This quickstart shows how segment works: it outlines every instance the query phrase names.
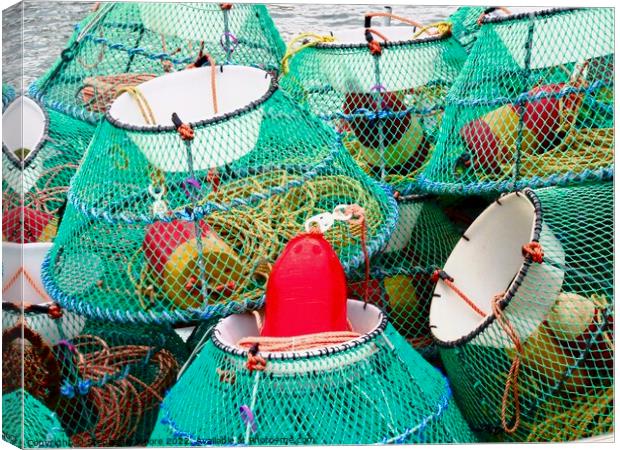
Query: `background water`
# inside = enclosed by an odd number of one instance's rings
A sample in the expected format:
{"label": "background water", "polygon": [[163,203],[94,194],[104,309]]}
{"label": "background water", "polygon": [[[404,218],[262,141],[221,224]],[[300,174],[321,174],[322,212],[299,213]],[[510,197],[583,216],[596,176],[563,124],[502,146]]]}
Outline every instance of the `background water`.
{"label": "background water", "polygon": [[[74,25],[90,11],[95,2],[27,1],[3,11],[3,70],[3,81],[12,84],[19,93],[21,87],[22,66],[25,87],[42,75],[58,56],[71,35]],[[299,33],[307,31],[325,32],[332,29],[363,26],[363,12],[380,9],[379,5],[351,5],[283,4],[268,6],[275,23],[286,42]],[[430,23],[448,17],[458,7],[436,6],[415,6],[393,5],[393,13],[416,19],[421,22]],[[23,53],[22,50],[22,16],[23,18]]]}

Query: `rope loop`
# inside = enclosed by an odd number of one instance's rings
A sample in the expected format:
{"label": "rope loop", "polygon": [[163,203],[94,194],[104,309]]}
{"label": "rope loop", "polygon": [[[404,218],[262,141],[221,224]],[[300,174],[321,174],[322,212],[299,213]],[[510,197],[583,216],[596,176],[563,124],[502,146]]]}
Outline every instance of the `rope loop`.
{"label": "rope loop", "polygon": [[420,22],[390,13],[384,12],[369,12],[365,14],[365,27],[368,28],[371,26],[371,21],[373,17],[387,17],[401,22],[412,26],[416,28],[421,28],[424,26]]}
{"label": "rope loop", "polygon": [[483,23],[482,22],[487,15],[496,11],[500,11],[504,13],[507,16],[512,14],[512,13],[508,8],[504,7],[490,7],[483,11],[476,22],[479,26]]}
{"label": "rope loop", "polygon": [[[503,293],[495,296],[492,303],[493,311],[497,321],[502,328],[506,333],[514,344],[516,351],[509,371],[507,375],[504,391],[502,397],[501,418],[503,430],[510,435],[516,432],[520,425],[520,407],[518,378],[521,364],[521,356],[524,350],[519,336],[517,332],[502,311],[500,305],[502,299],[504,295]],[[510,427],[507,422],[507,410],[509,398],[511,391],[514,404],[514,424]]]}
{"label": "rope loop", "polygon": [[537,242],[532,242],[525,244],[522,248],[522,252],[523,256],[527,258],[529,256],[531,259],[533,261],[540,264],[543,263],[544,257],[544,253],[541,245]]}
{"label": "rope loop", "polygon": [[373,39],[368,43],[368,47],[370,51],[370,53],[374,56],[380,56],[382,52],[382,48],[379,42]]}
{"label": "rope loop", "polygon": [[[452,23],[443,21],[435,23],[422,27],[414,34],[413,39],[417,38],[421,35],[425,33],[434,36],[442,36],[450,34],[452,31]],[[428,32],[433,29],[437,30],[434,32]]]}
{"label": "rope loop", "polygon": [[[287,74],[289,70],[289,60],[296,54],[306,48],[312,47],[322,43],[331,43],[335,41],[334,36],[327,36],[311,33],[302,33],[291,40],[287,46],[285,54],[282,59],[281,64],[281,69],[283,74]],[[295,46],[300,43],[302,45]]]}

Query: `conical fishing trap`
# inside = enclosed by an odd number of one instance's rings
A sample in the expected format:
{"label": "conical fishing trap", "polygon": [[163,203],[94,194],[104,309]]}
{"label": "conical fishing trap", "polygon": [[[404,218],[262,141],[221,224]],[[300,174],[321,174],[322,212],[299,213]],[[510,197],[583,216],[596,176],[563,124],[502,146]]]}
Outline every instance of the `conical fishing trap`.
{"label": "conical fishing trap", "polygon": [[387,314],[391,325],[417,350],[425,356],[432,356],[435,348],[427,319],[435,283],[430,279],[436,267],[443,265],[460,237],[460,233],[447,217],[437,200],[418,196],[398,198],[399,214],[397,225],[388,243],[381,253],[372,258],[369,282],[362,271],[357,272],[348,286],[352,296],[361,300],[366,300],[381,307]]}
{"label": "conical fishing trap", "polygon": [[[154,425],[162,398],[175,381],[179,369],[188,356],[187,347],[169,326],[141,326],[93,321],[61,309],[55,304],[22,306],[3,302],[3,396],[16,395],[23,388],[26,394],[44,407],[30,413],[26,410],[26,420],[46,422],[51,412],[66,437],[64,442],[45,446],[59,447],[84,446],[137,445],[146,443]],[[31,431],[36,434],[39,429],[35,427]],[[45,436],[36,438],[43,441]]]}
{"label": "conical fishing trap", "polygon": [[[292,40],[283,61],[282,85],[301,103],[334,126],[343,134],[345,144],[360,166],[368,173],[387,182],[402,193],[413,189],[415,178],[433,149],[442,119],[445,96],[465,61],[466,53],[457,41],[451,37],[450,24],[445,23],[423,26],[414,21],[384,13],[367,13],[365,28],[332,31],[329,35],[303,34]],[[372,27],[372,17],[384,15],[405,22],[408,26]]]}
{"label": "conical fishing trap", "polygon": [[348,271],[356,268],[383,246],[395,225],[396,209],[393,197],[359,170],[334,134],[317,119],[310,117],[277,88],[277,82],[269,73],[253,67],[212,65],[168,74],[129,89],[117,98],[97,131],[83,164],[72,182],[67,210],[55,245],[43,266],[43,279],[49,294],[67,308],[93,317],[119,321],[175,322],[221,315],[261,304],[264,284],[274,259],[288,239],[308,227],[333,225],[326,234]]}
{"label": "conical fishing trap", "polygon": [[477,40],[461,73],[447,96],[446,109],[436,149],[420,177],[420,186],[423,190],[440,193],[468,194],[505,192],[523,188],[572,184],[590,180],[607,180],[613,178],[613,85],[614,63],[613,55],[614,11],[608,7],[583,9],[551,10],[483,19]]}
{"label": "conical fishing trap", "polygon": [[56,415],[38,400],[20,388],[12,392],[2,395],[2,439],[20,448],[53,448],[70,447],[71,443],[61,426]]}
{"label": "conical fishing trap", "polygon": [[253,314],[235,314],[219,322],[215,331],[203,345],[197,357],[185,371],[164,400],[159,419],[150,441],[152,446],[221,445],[229,444],[270,445],[304,444],[309,445],[386,443],[407,442],[472,442],[474,438],[452,401],[449,385],[442,375],[419,356],[387,322],[382,312],[372,305],[350,299],[348,303],[348,318],[357,337],[339,344],[304,347],[298,341],[298,350],[255,351],[250,346],[260,329]]}
{"label": "conical fishing trap", "polygon": [[455,393],[455,398],[473,430],[484,432],[492,439],[523,441],[567,441],[613,432],[613,362],[614,354],[613,321],[613,182],[575,187],[530,189],[502,196],[484,211],[465,233],[441,270],[436,273],[437,285],[430,311],[430,325]]}

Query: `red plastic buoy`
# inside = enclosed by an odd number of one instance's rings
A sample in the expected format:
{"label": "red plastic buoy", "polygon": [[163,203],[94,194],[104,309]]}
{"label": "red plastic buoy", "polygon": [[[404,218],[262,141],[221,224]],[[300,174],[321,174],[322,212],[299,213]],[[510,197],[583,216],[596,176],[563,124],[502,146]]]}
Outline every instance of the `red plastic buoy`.
{"label": "red plastic buoy", "polygon": [[2,222],[2,228],[3,240],[11,242],[22,243],[22,227],[23,229],[23,243],[48,242],[56,235],[57,228],[56,221],[53,215],[26,207],[18,207],[10,210],[3,215]]}
{"label": "red plastic buoy", "polygon": [[336,254],[331,246],[320,233],[304,233],[291,240],[275,263],[267,284],[264,326],[260,336],[287,337],[326,332],[350,331],[347,320],[347,285],[344,271]]}

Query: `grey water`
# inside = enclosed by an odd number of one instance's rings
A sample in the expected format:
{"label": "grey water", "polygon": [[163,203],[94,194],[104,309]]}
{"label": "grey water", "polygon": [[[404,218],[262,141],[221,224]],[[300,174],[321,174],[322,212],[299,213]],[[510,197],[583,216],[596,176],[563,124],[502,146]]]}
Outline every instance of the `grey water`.
{"label": "grey water", "polygon": [[[2,24],[3,45],[2,68],[3,82],[11,84],[18,93],[22,91],[22,68],[24,88],[46,71],[58,57],[72,34],[74,25],[88,14],[95,2],[76,2],[36,1],[30,0],[14,6],[3,11]],[[267,5],[272,17],[285,42],[302,32],[325,32],[333,29],[359,27],[363,26],[363,14],[368,11],[382,10],[382,6],[374,5],[348,5],[338,4],[326,5],[308,3],[304,4],[279,4]],[[423,23],[431,23],[448,17],[458,6],[417,6],[393,5],[393,13],[415,19]]]}

